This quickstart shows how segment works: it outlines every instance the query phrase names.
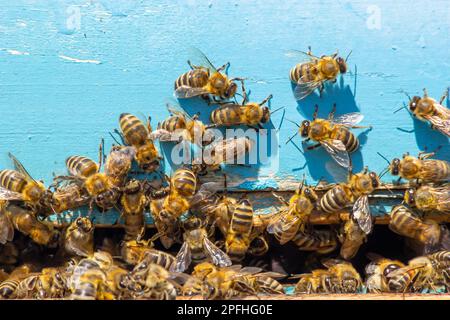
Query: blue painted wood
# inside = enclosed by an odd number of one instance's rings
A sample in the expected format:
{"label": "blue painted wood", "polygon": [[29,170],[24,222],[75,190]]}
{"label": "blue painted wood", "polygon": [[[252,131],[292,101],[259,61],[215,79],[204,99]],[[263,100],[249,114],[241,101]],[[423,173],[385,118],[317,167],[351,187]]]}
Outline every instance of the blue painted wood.
{"label": "blue painted wood", "polygon": [[[231,61],[230,75],[247,77],[252,100],[260,101],[273,92],[272,108],[286,106],[285,117],[298,122],[311,117],[314,103],[320,104],[320,116],[328,114],[333,102],[337,103],[338,114],[359,110],[365,115],[364,123],[373,125],[373,130],[365,133],[360,130],[364,143],[363,149],[352,157],[356,171],[366,165],[379,173],[387,164],[375,153],[379,151],[389,158],[400,156],[407,151],[415,154],[426,147],[432,149],[442,145],[437,158],[450,159],[450,148],[448,139],[428,128],[425,124],[414,121],[406,111],[392,113],[407,100],[402,90],[419,95],[423,87],[428,88],[429,94],[438,99],[450,83],[449,26],[448,1],[416,1],[413,6],[407,1],[283,1],[224,0],[198,1],[194,0],[126,1],[103,0],[50,2],[25,0],[11,2],[3,0],[0,15],[0,138],[0,168],[12,167],[6,151],[13,152],[35,177],[50,182],[54,171],[59,174],[65,172],[64,159],[71,154],[81,154],[96,158],[99,139],[104,136],[107,145],[113,143],[107,132],[118,126],[119,113],[128,112],[152,116],[154,126],[168,116],[163,103],[173,92],[173,81],[187,69],[188,47],[193,46],[200,48],[218,65]],[[233,168],[227,170],[241,188],[257,190],[269,187],[281,188],[298,181],[304,173],[311,184],[323,177],[332,182],[335,177],[333,165],[323,150],[303,151],[298,137],[296,145],[284,143],[297,130],[294,125],[284,120],[277,137],[280,148],[272,151],[270,163],[253,168]],[[335,84],[327,87],[323,97],[313,94],[300,103],[295,102],[288,76],[289,69],[299,61],[285,55],[288,49],[306,50],[309,44],[317,55],[333,53],[337,48],[343,56],[353,49],[349,62],[353,72],[344,76]],[[203,119],[207,119],[211,108],[198,101],[191,101],[183,106],[191,112],[200,111]],[[278,128],[284,114],[280,112],[273,116],[273,127]]]}

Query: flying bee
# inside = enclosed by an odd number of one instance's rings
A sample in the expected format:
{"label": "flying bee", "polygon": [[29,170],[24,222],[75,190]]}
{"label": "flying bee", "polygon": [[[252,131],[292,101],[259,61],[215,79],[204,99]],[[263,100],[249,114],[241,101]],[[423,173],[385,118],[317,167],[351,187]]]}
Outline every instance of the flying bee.
{"label": "flying bee", "polygon": [[294,195],[290,199],[288,204],[281,198],[277,196],[280,201],[285,204],[286,207],[280,211],[279,215],[275,215],[274,217],[267,227],[267,232],[273,234],[280,244],[284,244],[293,239],[299,230],[303,233],[308,218],[313,210],[318,199],[318,197],[313,188],[308,187],[305,183],[305,179],[302,180]]}
{"label": "flying bee", "polygon": [[292,240],[299,250],[304,251],[314,251],[320,254],[324,254],[329,253],[335,250],[337,246],[337,240],[335,234],[330,230],[313,230],[298,231]]}
{"label": "flying bee", "polygon": [[52,207],[53,202],[51,191],[45,187],[43,183],[33,179],[18,159],[10,153],[8,154],[14,164],[15,170],[4,169],[0,171],[0,200],[16,200],[23,201],[31,206],[34,211],[45,212]]}
{"label": "flying bee", "polygon": [[239,165],[246,155],[255,147],[256,143],[254,140],[245,136],[243,137],[234,137],[225,139],[217,140],[205,147],[203,149],[202,157],[194,159],[193,169],[200,175],[206,174],[208,170],[213,171],[219,171],[223,165]]}
{"label": "flying bee", "polygon": [[183,272],[189,267],[192,261],[199,262],[209,259],[214,265],[223,266],[230,266],[232,263],[229,257],[209,240],[207,231],[204,227],[204,222],[193,216],[184,221],[183,226],[185,230],[183,236],[184,242],[179,252],[176,257],[176,263],[171,267],[171,271],[178,272]]}
{"label": "flying bee", "polygon": [[126,180],[127,176],[130,171],[132,166],[132,162],[135,156],[136,151],[133,147],[117,146],[113,146],[110,152],[106,158],[105,165],[105,174],[109,177],[113,184],[118,187],[122,187]]}
{"label": "flying bee", "polygon": [[389,227],[393,232],[415,240],[424,245],[426,251],[434,251],[438,247],[442,245],[443,235],[445,232],[443,227],[433,220],[429,219],[423,219],[411,210],[403,205],[398,205],[391,209]]}
{"label": "flying bee", "polygon": [[390,273],[406,266],[402,262],[385,258],[373,253],[368,253],[368,258],[372,261],[366,266],[365,270],[367,277],[366,282],[367,292],[372,293],[391,292],[390,291],[388,284],[389,277]]}
{"label": "flying bee", "polygon": [[414,207],[418,209],[423,212],[429,212],[433,211],[440,212],[446,214],[450,214],[450,184],[447,184],[439,187],[425,186],[421,186],[416,189],[411,188],[406,191],[404,196],[404,200],[409,206]]}
{"label": "flying bee", "polygon": [[255,125],[262,129],[262,125],[270,121],[271,112],[268,106],[263,106],[273,97],[270,95],[260,103],[253,102],[249,102],[247,94],[243,83],[242,85],[243,97],[241,104],[229,102],[221,103],[219,107],[212,112],[210,117],[211,123],[215,126],[223,126],[246,125],[254,127]]}
{"label": "flying bee", "polygon": [[328,271],[331,275],[329,284],[332,293],[355,293],[359,291],[362,287],[362,281],[360,275],[352,265],[351,263],[344,261],[333,259],[331,259],[324,262],[324,264],[328,269]]}
{"label": "flying bee", "polygon": [[351,218],[355,220],[361,229],[367,234],[371,232],[373,225],[372,218],[369,206],[368,195],[372,193],[381,184],[378,175],[374,172],[369,172],[366,166],[363,171],[357,174],[353,174],[350,168],[347,183],[340,183],[336,185],[331,189],[326,192],[320,200],[320,206],[323,211],[327,213],[337,212],[352,204],[353,206],[351,214]]}
{"label": "flying bee", "polygon": [[191,69],[191,70],[179,76],[175,82],[175,97],[184,99],[198,96],[207,97],[211,96],[222,100],[226,100],[234,97],[238,87],[235,81],[244,81],[240,78],[234,78],[230,79],[227,75],[221,72],[228,70],[229,62],[221,67],[216,69],[205,55],[200,50],[193,48],[193,54],[198,62],[194,66],[189,60],[188,63]]}
{"label": "flying bee", "polygon": [[345,114],[337,118],[334,118],[336,107],[335,103],[332,110],[329,115],[328,119],[317,118],[318,110],[318,105],[315,105],[315,111],[313,115],[313,121],[308,120],[304,120],[301,125],[293,122],[299,129],[295,134],[288,139],[287,143],[291,141],[296,135],[300,133],[301,137],[305,138],[304,142],[313,141],[318,143],[307,147],[307,150],[311,150],[321,146],[327,151],[337,164],[345,168],[350,168],[350,162],[349,153],[355,152],[359,147],[360,143],[358,139],[349,129],[352,128],[371,128],[371,126],[357,126],[363,120],[364,116],[357,112]]}
{"label": "flying bee", "polygon": [[301,100],[313,92],[318,87],[321,94],[324,87],[324,83],[328,81],[335,82],[339,74],[345,74],[347,71],[347,60],[351,53],[351,51],[345,59],[339,57],[337,52],[329,56],[324,55],[319,58],[315,56],[311,53],[311,49],[309,46],[309,51],[307,52],[292,50],[291,49],[290,54],[305,56],[307,57],[308,61],[299,63],[290,70],[290,80],[296,85],[295,92],[295,96],[297,100]]}
{"label": "flying bee", "polygon": [[115,206],[120,195],[119,188],[114,185],[112,179],[105,173],[100,172],[103,157],[102,152],[102,144],[100,144],[99,153],[99,164],[89,158],[82,156],[71,156],[66,159],[66,165],[69,172],[72,176],[68,177],[56,177],[55,180],[64,179],[71,179],[82,185],[92,199],[90,203],[90,208],[92,211],[92,203],[94,202],[103,210],[108,210]]}
{"label": "flying bee", "polygon": [[147,126],[144,125],[140,119],[133,115],[128,113],[121,113],[119,120],[120,126],[124,142],[128,145],[134,148],[134,157],[140,168],[147,172],[152,172],[157,171],[160,166],[160,162],[162,158],[159,154],[151,138],[152,129],[150,123],[150,117],[147,122]]}
{"label": "flying bee", "polygon": [[185,141],[195,144],[201,147],[210,143],[211,143],[214,137],[207,126],[203,122],[198,119],[199,113],[191,117],[183,110],[177,102],[172,102],[167,103],[167,108],[170,114],[169,118],[158,124],[157,130],[153,131],[150,136],[154,140],[178,142]]}
{"label": "flying bee", "polygon": [[90,219],[86,217],[78,217],[69,225],[64,233],[63,237],[64,247],[65,251],[70,255],[75,255],[85,257],[91,256],[94,252],[94,225]]}
{"label": "flying bee", "polygon": [[[424,122],[427,122],[431,124],[431,128],[436,130],[440,132],[450,138],[450,110],[443,106],[443,102],[446,98],[448,94],[448,89],[447,87],[444,93],[439,102],[432,98],[428,96],[426,89],[423,89],[424,93],[423,97],[415,96],[411,98],[408,94],[409,104],[408,109],[414,117]],[[406,108],[406,106],[401,107],[403,108],[398,109],[395,113],[400,110]]]}
{"label": "flying bee", "polygon": [[34,212],[28,208],[24,208],[13,204],[9,204],[4,210],[4,213],[8,218],[14,228],[18,231],[29,237],[38,244],[43,245],[50,247],[55,247],[59,239],[59,234],[58,230],[54,229],[51,224],[39,221]]}
{"label": "flying bee", "polygon": [[406,153],[403,155],[402,159],[396,158],[390,162],[382,155],[378,153],[381,157],[387,161],[389,165],[380,175],[381,176],[388,172],[394,176],[400,176],[398,177],[409,180],[417,180],[424,183],[435,183],[444,182],[450,180],[450,163],[444,160],[429,159],[436,153],[434,152],[428,153],[420,152],[417,158]]}
{"label": "flying bee", "polygon": [[339,239],[341,243],[340,255],[343,259],[348,260],[354,257],[357,253],[360,247],[366,240],[367,236],[365,232],[361,228],[355,219],[351,217],[347,220],[343,226],[341,234],[339,235]]}
{"label": "flying bee", "polygon": [[124,239],[125,241],[132,240],[136,240],[144,234],[146,225],[144,211],[147,204],[147,199],[143,191],[140,181],[133,179],[126,184],[123,189],[123,193],[121,197],[121,204],[122,208],[121,215],[124,220],[124,224],[125,234]]}
{"label": "flying bee", "polygon": [[251,233],[253,228],[254,216],[253,206],[247,197],[244,197],[239,200],[235,207],[232,215],[230,219],[229,227],[227,233],[225,243],[226,252],[233,262],[238,262],[243,260],[249,248],[251,241]]}

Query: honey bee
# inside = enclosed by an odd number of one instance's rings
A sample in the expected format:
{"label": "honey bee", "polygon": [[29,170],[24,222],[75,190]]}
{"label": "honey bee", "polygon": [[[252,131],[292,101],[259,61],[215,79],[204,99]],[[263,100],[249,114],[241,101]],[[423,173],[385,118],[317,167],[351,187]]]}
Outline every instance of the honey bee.
{"label": "honey bee", "polygon": [[125,183],[127,176],[131,169],[133,159],[134,159],[136,150],[132,147],[118,146],[113,146],[105,161],[105,174],[109,177],[112,182],[112,184],[118,187],[122,187]]}
{"label": "honey bee", "polygon": [[0,298],[5,299],[13,299],[17,297],[18,291],[17,293],[18,287],[21,281],[29,276],[34,270],[29,264],[25,264],[15,268],[9,275],[7,279],[0,283]]}
{"label": "honey bee", "polygon": [[435,211],[443,213],[448,214],[450,213],[450,184],[446,184],[446,185],[438,187],[426,186],[421,186],[416,189],[411,188],[406,191],[404,196],[404,200],[409,206],[414,207],[418,209],[423,212],[428,212]]}
{"label": "honey bee", "polygon": [[326,293],[328,293],[326,288],[330,286],[330,278],[331,276],[328,270],[322,269],[315,269],[311,273],[303,274],[296,276],[291,277],[294,278],[299,278],[294,291],[297,294]]}
{"label": "honey bee", "polygon": [[403,263],[397,260],[393,260],[385,258],[373,253],[369,253],[368,256],[371,261],[366,267],[365,270],[367,276],[366,283],[367,290],[369,293],[373,293],[390,292],[389,285],[388,287],[389,276],[392,272],[406,266]]}
{"label": "honey bee", "polygon": [[124,220],[124,226],[125,232],[124,241],[135,240],[142,236],[145,231],[146,225],[144,213],[145,208],[147,205],[147,198],[143,192],[141,183],[137,180],[133,179],[128,182],[123,189],[123,193],[121,197],[122,212],[121,215]]}
{"label": "honey bee", "polygon": [[92,222],[89,218],[85,217],[78,217],[69,225],[64,234],[63,240],[65,252],[71,255],[75,255],[85,257],[91,256],[94,252],[94,226]]}
{"label": "honey bee", "polygon": [[195,172],[187,167],[183,167],[176,170],[170,179],[171,183],[171,187],[179,194],[183,196],[188,197],[193,196],[197,190],[197,185],[198,179]]}
{"label": "honey bee", "polygon": [[273,97],[270,95],[260,103],[252,102],[248,101],[247,93],[243,84],[242,83],[243,99],[241,104],[229,102],[223,103],[211,113],[210,119],[212,124],[216,126],[229,126],[240,125],[257,126],[261,129],[263,124],[270,121],[271,112],[268,106],[263,106]]}
{"label": "honey bee", "polygon": [[298,231],[292,240],[293,243],[297,246],[299,250],[306,251],[314,251],[320,254],[324,254],[329,253],[335,250],[337,246],[337,240],[335,234],[330,230],[313,230]]}
{"label": "honey bee", "polygon": [[362,281],[360,275],[352,265],[352,264],[348,262],[335,259],[331,259],[324,262],[324,264],[328,269],[329,274],[330,272],[329,288],[329,292],[334,293],[355,293],[359,291],[362,287]]}
{"label": "honey bee", "polygon": [[299,101],[312,93],[318,87],[321,94],[324,87],[324,83],[328,81],[335,82],[339,74],[345,74],[347,71],[347,60],[351,53],[349,53],[346,59],[339,57],[337,52],[329,56],[322,55],[320,58],[313,55],[309,46],[309,51],[307,52],[291,50],[291,54],[306,56],[308,61],[299,63],[290,70],[290,80],[296,85],[295,92],[295,96]]}
{"label": "honey bee", "polygon": [[53,209],[56,213],[60,213],[69,210],[75,209],[85,205],[89,204],[90,198],[86,191],[79,184],[75,183],[67,183],[61,186],[60,182],[56,182],[55,187],[53,194]]}
{"label": "honey bee", "polygon": [[140,119],[133,115],[128,113],[121,113],[119,120],[121,131],[123,135],[123,139],[126,144],[134,148],[135,159],[140,168],[147,172],[153,172],[158,170],[162,158],[159,154],[151,138],[152,129],[150,125],[150,118],[147,123],[147,128]]}
{"label": "honey bee", "polygon": [[129,287],[129,273],[127,270],[115,265],[114,265],[106,271],[106,278],[102,285],[102,295],[105,300],[119,300],[123,299],[130,298]]}
{"label": "honey bee", "polygon": [[230,219],[229,227],[227,233],[225,243],[226,252],[233,262],[238,262],[243,260],[248,249],[249,249],[251,238],[250,238],[253,226],[254,217],[253,206],[247,197],[242,197],[235,206],[233,213]]}
{"label": "honey bee", "polygon": [[45,211],[52,206],[52,194],[50,190],[45,187],[43,183],[33,179],[18,159],[9,152],[9,156],[13,162],[16,170],[5,169],[0,171],[0,201],[6,200],[8,201],[17,200],[22,201],[31,206],[33,210],[40,211],[44,210]]}
{"label": "honey bee", "polygon": [[201,121],[198,118],[198,114],[191,117],[183,110],[181,108],[177,102],[167,103],[167,108],[171,116],[158,125],[157,129],[151,133],[151,139],[156,140],[174,142],[187,141],[195,144],[201,147],[212,142],[213,138],[212,133],[209,132],[209,128]]}
{"label": "honey bee", "polygon": [[432,251],[437,247],[441,245],[442,235],[444,229],[436,221],[429,219],[422,219],[413,211],[403,205],[398,205],[391,209],[389,227],[393,232],[415,240],[424,245],[426,251]]}
{"label": "honey bee", "polygon": [[140,240],[138,241],[134,240],[126,241],[122,244],[122,248],[121,253],[124,261],[129,264],[134,265],[133,271],[131,273],[134,277],[137,273],[145,271],[148,264],[153,263],[160,265],[164,268],[168,269],[172,266],[175,261],[175,257],[170,254],[166,252],[154,249],[152,244],[153,238],[148,240]]}
{"label": "honey bee", "polygon": [[[102,163],[102,144],[100,144],[99,155],[99,164],[89,158],[81,156],[71,156],[66,159],[66,165],[70,174],[73,175],[69,178],[82,185],[92,199],[90,203],[90,208],[92,211],[92,203],[94,202],[103,210],[108,210],[115,206],[119,197],[119,190],[113,183],[109,176],[105,173],[101,173],[100,170]],[[64,179],[69,179],[66,177],[56,177],[55,180]]]}
{"label": "honey bee", "polygon": [[51,225],[44,222],[39,221],[36,216],[36,213],[29,209],[18,206],[13,204],[9,204],[4,210],[3,213],[9,220],[12,226],[18,231],[29,237],[38,244],[43,245],[50,247],[54,247],[57,245],[59,238],[59,234],[58,230],[54,229]]}
{"label": "honey bee", "polygon": [[[444,93],[439,102],[432,98],[428,96],[427,90],[423,89],[424,93],[423,97],[415,96],[411,98],[408,94],[409,104],[408,108],[412,115],[418,119],[422,121],[427,122],[431,124],[431,128],[437,130],[448,137],[450,137],[450,110],[443,106],[443,102],[448,94],[448,87]],[[396,111],[406,108],[405,106],[400,109]]]}
{"label": "honey bee", "polygon": [[214,142],[203,148],[202,157],[194,159],[193,166],[194,169],[199,175],[206,174],[208,170],[215,171],[220,170],[223,165],[228,165],[239,164],[239,161],[254,148],[256,144],[254,140],[247,137],[235,137],[214,141]]}
{"label": "honey bee", "polygon": [[66,276],[63,271],[59,268],[43,268],[40,273],[38,279],[36,288],[38,297],[42,299],[55,298],[63,298],[66,294],[68,289],[67,284],[67,280]]}
{"label": "honey bee", "polygon": [[357,253],[360,247],[366,240],[367,235],[361,228],[357,222],[353,218],[349,218],[345,223],[340,234],[339,238],[342,244],[340,251],[340,255],[343,259],[348,260],[353,258]]}
{"label": "honey bee", "polygon": [[282,245],[293,239],[299,230],[303,233],[308,218],[315,206],[318,197],[313,188],[308,187],[303,180],[299,185],[294,195],[290,199],[288,204],[281,198],[279,198],[286,206],[279,214],[274,216],[274,217],[267,227],[267,231],[275,236],[275,237]]}
{"label": "honey bee", "polygon": [[313,141],[318,143],[307,147],[307,150],[311,150],[321,146],[327,151],[336,163],[345,168],[350,168],[350,160],[349,153],[355,152],[359,147],[360,143],[358,139],[349,129],[352,128],[371,128],[371,126],[358,126],[357,124],[363,120],[364,116],[357,112],[345,114],[337,118],[334,118],[336,107],[335,103],[332,110],[329,115],[328,119],[323,119],[317,118],[318,110],[318,105],[315,105],[315,111],[313,115],[313,121],[308,120],[304,120],[300,126],[294,122],[299,129],[293,136],[288,139],[287,143],[291,141],[296,135],[300,133],[301,137],[305,138],[304,142]]}
{"label": "honey bee", "polygon": [[171,300],[175,300],[177,295],[177,291],[175,286],[170,280],[170,274],[167,270],[160,266],[156,264],[151,263],[148,267],[148,272],[146,277],[143,282],[139,283],[135,283],[133,297],[139,299]]}
{"label": "honey bee", "polygon": [[320,207],[324,212],[329,213],[337,212],[348,206],[353,204],[351,215],[351,218],[355,220],[361,229],[368,235],[371,231],[373,226],[372,217],[370,211],[368,199],[368,195],[372,193],[381,184],[378,175],[374,172],[369,172],[366,166],[363,171],[357,174],[353,174],[350,168],[347,183],[340,183],[334,186],[333,188],[326,192],[320,200]]}
{"label": "honey bee", "polygon": [[184,242],[178,254],[177,253],[175,264],[170,269],[171,271],[178,272],[182,272],[189,268],[192,261],[199,262],[206,260],[206,259],[211,260],[214,265],[223,266],[230,266],[232,263],[229,257],[209,240],[207,231],[204,226],[204,222],[196,217],[193,216],[184,221],[183,226],[185,230],[183,236]]}
{"label": "honey bee", "polygon": [[409,291],[414,292],[420,292],[425,289],[434,289],[434,281],[437,276],[437,271],[433,262],[430,256],[420,256],[409,261],[407,265],[391,272],[388,276],[388,286],[390,291],[397,292],[405,292]]}
{"label": "honey bee", "polygon": [[229,68],[229,63],[226,64],[216,69],[205,55],[199,49],[192,48],[193,54],[198,61],[197,65],[193,65],[189,60],[188,63],[191,69],[191,70],[179,76],[175,82],[175,97],[184,99],[198,96],[207,97],[211,96],[222,100],[234,97],[238,87],[235,81],[244,81],[240,78],[228,78],[226,74],[220,72],[225,71]]}
{"label": "honey bee", "polygon": [[434,152],[430,153],[420,152],[417,158],[412,156],[407,153],[404,154],[402,159],[396,158],[389,162],[385,157],[378,153],[381,156],[390,164],[380,175],[381,176],[389,171],[392,176],[400,176],[399,181],[401,178],[409,180],[418,180],[418,182],[429,183],[433,183],[444,182],[450,180],[450,163],[444,160],[428,159],[434,155]]}

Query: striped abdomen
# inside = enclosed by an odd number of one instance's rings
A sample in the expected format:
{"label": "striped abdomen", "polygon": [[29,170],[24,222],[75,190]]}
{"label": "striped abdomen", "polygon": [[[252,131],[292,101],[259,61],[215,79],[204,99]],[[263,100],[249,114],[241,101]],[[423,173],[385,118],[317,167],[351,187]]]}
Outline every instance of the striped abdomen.
{"label": "striped abdomen", "polygon": [[235,104],[226,104],[212,111],[210,118],[212,123],[219,125],[223,125],[227,126],[243,124],[243,117],[242,106]]}
{"label": "striped abdomen", "polygon": [[174,132],[178,130],[186,129],[186,119],[183,117],[176,115],[174,115],[168,118],[158,125],[158,129],[162,129],[167,131],[170,132]]}
{"label": "striped abdomen", "polygon": [[140,119],[133,115],[128,113],[122,113],[119,118],[119,122],[121,130],[125,139],[126,143],[132,146],[139,146],[143,145],[147,142],[149,133],[147,129]]}
{"label": "striped abdomen", "polygon": [[423,160],[420,169],[420,173],[417,178],[430,182],[446,181],[450,179],[450,163],[446,161],[442,160]]}
{"label": "striped abdomen", "polygon": [[331,252],[336,248],[337,244],[336,238],[333,233],[327,230],[317,230],[319,231],[307,232],[298,232],[292,240],[295,243],[299,250],[308,251],[317,251],[321,253]]}
{"label": "striped abdomen", "polygon": [[423,229],[423,221],[412,212],[406,207],[402,205],[398,205],[391,210],[390,217],[389,228],[394,232],[401,235],[412,238],[416,239],[420,237]]}
{"label": "striped abdomen", "polygon": [[261,256],[265,254],[266,254],[269,249],[269,246],[265,237],[261,235],[261,236],[255,238],[250,244],[248,251],[251,255],[257,256]]}
{"label": "striped abdomen", "polygon": [[290,80],[294,83],[298,83],[303,82],[303,83],[315,81],[317,79],[318,71],[315,67],[316,63],[312,62],[308,62],[306,63],[302,63],[298,64],[291,69],[290,72]]}
{"label": "striped abdomen", "polygon": [[0,185],[5,188],[12,191],[20,193],[22,192],[27,184],[28,181],[24,175],[17,171],[13,170],[5,169],[7,170],[1,170],[0,173]]}
{"label": "striped abdomen", "polygon": [[187,72],[178,77],[175,83],[174,89],[176,90],[178,88],[182,86],[185,86],[199,88],[204,87],[208,82],[209,77],[209,73],[207,70],[203,69],[196,69]]}
{"label": "striped abdomen", "polygon": [[406,292],[406,291],[410,286],[411,285],[418,274],[419,273],[418,269],[411,269],[408,267],[404,267],[399,269],[396,272],[396,274],[389,278],[388,282],[388,286],[391,291],[396,292]]}
{"label": "striped abdomen", "polygon": [[343,184],[339,184],[334,187],[325,193],[320,200],[320,206],[324,212],[331,213],[336,212],[341,210],[350,204],[351,200],[346,192],[345,192]]}
{"label": "striped abdomen", "polygon": [[66,159],[66,165],[70,173],[73,175],[87,178],[93,175],[98,172],[99,168],[96,162],[86,157],[80,156],[72,156]]}
{"label": "striped abdomen", "polygon": [[[274,222],[273,224],[269,225],[270,233],[272,233],[279,242],[280,244],[284,244],[293,239],[297,232],[301,223],[301,219],[298,219],[294,214],[292,209],[290,213],[284,214],[282,213],[281,217]],[[295,224],[291,222],[295,219],[297,219]],[[290,209],[285,209],[288,210]]]}
{"label": "striped abdomen", "polygon": [[285,293],[282,285],[276,280],[270,277],[266,276],[256,276],[256,280],[257,292],[260,292],[270,294],[283,294]]}
{"label": "striped abdomen", "polygon": [[232,217],[230,224],[230,232],[236,234],[243,236],[249,236],[251,232],[253,224],[253,208],[250,202],[246,199],[242,199],[236,206],[234,211]]}
{"label": "striped abdomen", "polygon": [[342,141],[346,148],[347,152],[351,153],[357,150],[359,146],[359,141],[355,135],[347,128],[343,126],[337,125],[335,125],[331,133],[330,137],[333,139]]}
{"label": "striped abdomen", "polygon": [[439,251],[434,253],[430,255],[430,259],[436,261],[444,266],[450,266],[450,251],[444,250],[443,251]]}
{"label": "striped abdomen", "polygon": [[4,281],[0,284],[0,298],[5,299],[12,299],[16,297],[16,291],[19,285],[20,281],[21,280],[16,278],[14,279],[8,279]]}
{"label": "striped abdomen", "polygon": [[184,196],[191,196],[195,193],[197,185],[197,176],[192,170],[182,168],[175,171],[171,179],[171,186],[180,194]]}
{"label": "striped abdomen", "polygon": [[125,233],[124,240],[127,241],[132,240],[136,240],[141,233],[142,233],[143,229],[145,226],[145,218],[143,212],[141,214],[125,215],[124,216],[124,229]]}
{"label": "striped abdomen", "polygon": [[160,251],[152,249],[147,252],[146,253],[144,257],[149,263],[153,263],[158,265],[162,267],[167,270],[172,266],[175,261],[175,257],[172,255],[163,251]]}

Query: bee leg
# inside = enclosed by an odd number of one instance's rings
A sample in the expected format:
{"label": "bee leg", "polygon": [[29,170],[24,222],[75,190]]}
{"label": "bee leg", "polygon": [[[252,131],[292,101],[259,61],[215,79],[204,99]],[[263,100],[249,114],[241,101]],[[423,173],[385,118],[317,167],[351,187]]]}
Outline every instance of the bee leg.
{"label": "bee leg", "polygon": [[187,60],[187,64],[189,65],[192,70],[199,69],[199,67],[192,64],[190,60]]}
{"label": "bee leg", "polygon": [[356,126],[351,126],[351,128],[360,129],[372,129],[372,126],[362,126],[354,125]]}
{"label": "bee leg", "polygon": [[222,70],[226,70],[225,71],[229,68],[230,64],[230,62],[225,63],[223,66],[222,66],[217,69],[217,72],[221,72]]}
{"label": "bee leg", "polygon": [[319,144],[318,142],[317,144],[310,146],[307,147],[307,150],[312,150],[317,148],[321,146],[320,142]]}
{"label": "bee leg", "polygon": [[318,104],[315,104],[315,110],[313,114],[313,120],[314,120],[316,119],[318,115],[318,111],[319,107]]}
{"label": "bee leg", "polygon": [[442,96],[441,96],[439,104],[442,105],[443,101],[447,98],[448,94],[449,88],[447,88]]}
{"label": "bee leg", "polygon": [[147,123],[147,129],[149,133],[152,133],[151,120],[151,116],[148,116]]}
{"label": "bee leg", "polygon": [[269,96],[260,103],[258,104],[261,106],[265,104],[274,97],[273,96],[271,93]]}
{"label": "bee leg", "polygon": [[395,184],[398,185],[402,184],[400,183],[402,179],[402,177],[399,177],[396,182]]}
{"label": "bee leg", "polygon": [[328,119],[331,121],[333,120],[336,110],[336,103],[334,103],[331,111],[329,114],[329,115]]}
{"label": "bee leg", "polygon": [[114,129],[114,133],[116,133],[119,137],[122,142],[123,145],[126,145],[125,140],[123,135],[118,129]]}
{"label": "bee leg", "polygon": [[322,93],[324,89],[324,85],[322,82],[319,87],[319,97],[322,98]]}

